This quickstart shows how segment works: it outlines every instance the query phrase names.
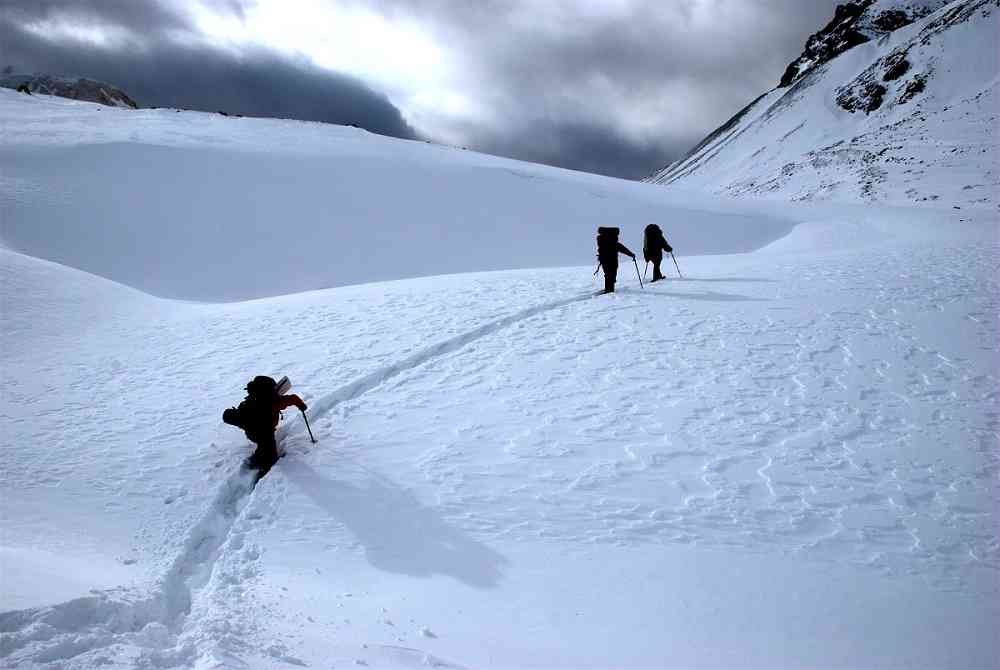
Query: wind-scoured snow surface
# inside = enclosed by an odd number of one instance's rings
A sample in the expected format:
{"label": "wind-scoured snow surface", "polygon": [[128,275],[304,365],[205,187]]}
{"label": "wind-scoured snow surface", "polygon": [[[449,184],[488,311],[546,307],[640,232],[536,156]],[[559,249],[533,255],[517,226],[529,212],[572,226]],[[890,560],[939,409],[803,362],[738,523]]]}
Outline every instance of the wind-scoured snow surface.
{"label": "wind-scoured snow surface", "polygon": [[[911,24],[854,47],[825,64],[814,66],[790,87],[771,90],[706,139],[691,154],[649,178],[651,182],[713,192],[732,197],[756,196],[783,200],[855,202],[861,200],[907,205],[921,204],[1000,207],[1000,163],[998,159],[998,84],[1000,77],[1000,4],[995,0],[958,0]],[[918,3],[881,0],[869,7],[862,19],[894,9],[918,15],[943,3]]]}
{"label": "wind-scoured snow surface", "polygon": [[[19,668],[546,667],[991,667],[1000,653],[1000,540],[996,502],[1000,493],[998,217],[991,206],[897,208],[869,205],[738,203],[385,138],[337,127],[154,110],[133,112],[0,91],[0,181],[5,249],[0,249],[0,531],[0,665]],[[295,412],[286,412],[279,434],[286,455],[254,489],[239,467],[250,446],[219,418],[258,373],[289,376],[309,406],[314,446]],[[631,264],[621,263],[618,294],[598,297],[590,261],[597,222],[622,225],[624,243],[638,252],[643,224],[661,222],[685,275],[639,288]],[[440,275],[266,297],[273,285],[229,262],[239,256],[284,288],[315,288],[324,282],[359,283],[371,278],[353,256],[402,262],[397,243],[427,264],[385,269],[392,277],[423,273],[455,252],[507,267],[535,264],[529,253],[573,254],[572,267]],[[175,184],[194,186],[211,219],[174,218],[186,205]],[[278,190],[301,195],[273,205],[259,194]],[[251,200],[274,217],[247,223]],[[252,301],[212,303],[242,290]],[[368,242],[387,227],[385,246]]]}

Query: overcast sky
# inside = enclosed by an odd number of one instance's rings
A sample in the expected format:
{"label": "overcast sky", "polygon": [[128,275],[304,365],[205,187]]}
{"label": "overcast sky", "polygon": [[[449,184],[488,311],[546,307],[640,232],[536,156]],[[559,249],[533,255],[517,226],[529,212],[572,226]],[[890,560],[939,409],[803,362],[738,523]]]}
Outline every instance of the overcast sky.
{"label": "overcast sky", "polygon": [[0,65],[20,71],[87,76],[119,85],[143,106],[169,106],[356,124],[382,134],[436,141],[537,162],[631,178],[643,177],[681,154],[759,94],[775,86],[786,65],[800,53],[807,37],[831,19],[837,0],[0,0]]}

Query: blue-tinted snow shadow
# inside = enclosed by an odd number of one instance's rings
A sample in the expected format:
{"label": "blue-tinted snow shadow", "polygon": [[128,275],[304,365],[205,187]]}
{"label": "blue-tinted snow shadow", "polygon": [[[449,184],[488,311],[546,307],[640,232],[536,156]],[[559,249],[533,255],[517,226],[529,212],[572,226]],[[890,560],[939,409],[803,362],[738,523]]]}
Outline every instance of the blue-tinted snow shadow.
{"label": "blue-tinted snow shadow", "polygon": [[647,286],[643,289],[633,288],[617,289],[621,292],[639,295],[645,295],[675,299],[681,299],[707,301],[734,302],[745,301],[765,301],[769,299],[736,294],[711,291],[687,292],[669,292],[660,290]]}
{"label": "blue-tinted snow shadow", "polygon": [[663,280],[671,283],[676,282],[698,282],[703,283],[707,282],[716,283],[777,283],[778,280],[765,278],[729,277],[719,277],[705,278],[684,276],[686,277],[668,277]]}
{"label": "blue-tinted snow shadow", "polygon": [[282,463],[282,473],[334,519],[344,524],[364,547],[368,561],[377,569],[418,577],[428,577],[438,574],[447,575],[477,589],[497,587],[503,576],[502,570],[509,561],[502,555],[450,525],[432,509],[421,504],[414,496],[383,477],[366,469],[353,469],[351,480],[327,478],[300,459],[284,459]]}

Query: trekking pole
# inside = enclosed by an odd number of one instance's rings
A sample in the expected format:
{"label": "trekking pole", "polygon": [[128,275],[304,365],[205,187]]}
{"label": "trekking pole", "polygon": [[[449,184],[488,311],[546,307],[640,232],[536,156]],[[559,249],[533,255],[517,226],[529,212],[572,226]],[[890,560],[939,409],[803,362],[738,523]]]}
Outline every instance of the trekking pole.
{"label": "trekking pole", "polygon": [[595,276],[597,275],[600,268],[600,263],[598,263],[593,274],[593,276],[597,277]]}
{"label": "trekking pole", "polygon": [[314,438],[310,428],[307,416],[304,410],[300,410],[304,420],[312,443],[315,444],[316,442],[315,438]]}
{"label": "trekking pole", "polygon": [[645,278],[648,271],[649,261],[646,261],[646,263],[644,267],[643,276],[643,278]]}
{"label": "trekking pole", "polygon": [[639,278],[640,288],[644,288],[641,275],[640,274],[638,270],[637,261],[635,257],[633,255],[633,260],[638,280]]}
{"label": "trekking pole", "polygon": [[679,278],[683,278],[675,257],[674,256],[672,250],[670,253],[673,261],[678,272]]}

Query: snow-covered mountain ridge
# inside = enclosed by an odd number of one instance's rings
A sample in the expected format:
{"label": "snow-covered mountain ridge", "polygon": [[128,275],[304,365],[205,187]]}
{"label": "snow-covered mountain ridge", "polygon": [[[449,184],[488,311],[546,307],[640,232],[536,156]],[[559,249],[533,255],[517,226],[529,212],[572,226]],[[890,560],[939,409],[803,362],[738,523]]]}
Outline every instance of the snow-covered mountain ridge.
{"label": "snow-covered mountain ridge", "polygon": [[71,77],[40,74],[0,74],[0,87],[14,89],[24,86],[32,93],[56,96],[74,100],[93,102],[107,106],[137,109],[138,105],[126,92],[117,87],[107,83],[83,77]]}
{"label": "snow-covered mountain ridge", "polygon": [[[940,2],[906,3],[881,0],[875,3],[855,3],[837,10],[840,18],[811,39],[802,57],[790,66],[781,86],[757,99],[700,143],[688,155],[653,175],[646,181],[734,196],[753,196],[797,200],[879,201],[898,204],[935,202],[956,207],[997,207],[1000,178],[997,125],[997,89],[1000,72],[1000,4],[995,0],[958,0],[939,8]],[[875,31],[905,23],[888,31]]]}

